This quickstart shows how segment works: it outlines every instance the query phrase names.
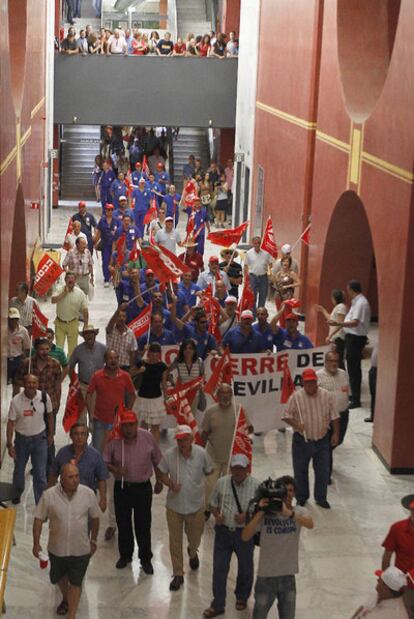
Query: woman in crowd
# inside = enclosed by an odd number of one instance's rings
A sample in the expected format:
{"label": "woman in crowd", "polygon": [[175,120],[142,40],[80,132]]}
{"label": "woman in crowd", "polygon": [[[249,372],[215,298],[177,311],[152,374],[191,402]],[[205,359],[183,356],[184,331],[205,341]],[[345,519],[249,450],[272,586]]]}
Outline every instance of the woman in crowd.
{"label": "woman in crowd", "polygon": [[210,42],[211,40],[209,35],[205,34],[202,38],[198,49],[199,53],[200,56],[205,57],[209,55],[211,47],[211,43]]}
{"label": "woman in crowd", "polygon": [[142,56],[142,55],[146,55],[148,52],[148,44],[144,37],[141,33],[137,31],[137,32],[134,33],[134,37],[132,41],[133,55]]}
{"label": "woman in crowd", "polygon": [[[276,300],[277,304],[292,298],[295,296],[295,288],[300,287],[301,282],[296,273],[291,269],[292,261],[291,256],[286,256],[281,259],[281,269],[276,274],[272,276],[272,282],[276,292]],[[285,327],[285,311],[280,318],[279,322],[282,327]],[[287,314],[292,310],[287,310]]]}
{"label": "woman in crowd", "polygon": [[[174,384],[178,381],[181,383],[186,383],[191,381],[200,376],[204,376],[204,365],[202,360],[198,357],[196,344],[193,339],[185,339],[180,346],[177,357],[168,368],[165,377]],[[189,392],[187,396],[194,416],[198,408],[203,409],[203,403],[204,395],[201,387]]]}
{"label": "woman in crowd", "polygon": [[[315,305],[316,311],[321,312],[327,321],[331,319],[339,323],[343,323],[347,312],[344,292],[338,289],[333,289],[331,293],[331,299],[333,307],[332,311],[329,313],[322,305]],[[339,356],[340,368],[345,369],[344,362],[345,334],[342,327],[331,327],[330,325],[328,335],[326,339],[326,343],[334,344],[337,352]]]}
{"label": "woman in crowd", "polygon": [[216,185],[215,191],[216,195],[216,205],[215,209],[217,224],[217,228],[225,228],[225,222],[226,218],[228,203],[228,188],[225,177],[224,173],[220,174],[220,179]]}
{"label": "woman in crowd", "polygon": [[191,40],[194,39],[195,36],[194,33],[188,33],[186,37],[185,45],[187,50],[190,43]]}
{"label": "woman in crowd", "polygon": [[198,51],[196,47],[196,41],[194,37],[188,42],[186,55],[190,57],[199,56]]}
{"label": "woman in crowd", "polygon": [[148,45],[149,53],[152,54],[157,54],[157,51],[156,51],[158,43],[160,38],[158,32],[153,30],[150,34],[150,39],[149,37]]}
{"label": "woman in crowd", "polygon": [[92,174],[92,181],[95,189],[96,199],[98,203],[100,199],[100,187],[99,182],[103,172],[102,163],[103,165],[103,158],[99,153],[95,158],[95,165]]}
{"label": "woman in crowd", "polygon": [[173,49],[173,56],[185,56],[186,54],[186,46],[183,41],[182,38],[179,37],[176,42]]}
{"label": "woman in crowd", "polygon": [[137,399],[134,405],[134,409],[140,417],[142,428],[149,429],[158,443],[160,439],[160,426],[163,419],[166,415],[163,392],[165,390],[167,374],[166,375],[167,365],[161,361],[161,345],[155,342],[148,345],[148,349],[142,360],[142,365],[135,372],[135,374],[140,374],[142,379],[137,393]]}

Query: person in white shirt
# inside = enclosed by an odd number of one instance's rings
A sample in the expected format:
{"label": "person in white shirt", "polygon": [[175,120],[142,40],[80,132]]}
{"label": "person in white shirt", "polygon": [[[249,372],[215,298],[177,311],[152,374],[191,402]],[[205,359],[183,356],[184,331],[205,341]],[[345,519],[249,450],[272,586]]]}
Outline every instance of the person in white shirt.
{"label": "person in white shirt", "polygon": [[[318,381],[319,386],[333,394],[336,410],[340,417],[339,426],[339,439],[337,444],[330,447],[330,459],[329,482],[330,484],[333,462],[333,450],[343,442],[348,425],[349,417],[349,412],[348,407],[349,403],[348,398],[349,391],[348,380],[345,370],[339,368],[339,355],[336,351],[330,350],[325,355],[325,364],[323,369],[317,371]],[[332,427],[330,430],[330,437],[332,434]]]}
{"label": "person in white shirt", "polygon": [[362,288],[360,282],[356,280],[350,280],[347,285],[347,290],[348,294],[351,299],[351,306],[342,323],[332,319],[328,320],[328,325],[335,327],[343,327],[345,334],[345,353],[350,384],[351,393],[349,409],[359,408],[362,405],[360,400],[362,376],[361,366],[362,352],[367,342],[367,338],[371,315],[370,307],[366,298],[362,293]]}
{"label": "person in white shirt", "polygon": [[182,246],[180,235],[174,227],[174,221],[172,217],[165,217],[165,227],[157,232],[155,236],[155,241],[166,248],[173,253],[176,254],[177,245]]}
{"label": "person in white shirt", "polygon": [[254,316],[257,307],[265,307],[268,290],[268,268],[272,261],[271,255],[260,249],[261,241],[261,237],[257,236],[252,239],[253,247],[247,251],[244,264],[244,275],[249,277],[251,287],[255,296]]}
{"label": "person in white shirt", "polygon": [[[13,485],[16,495],[12,503],[18,504],[25,487],[25,471],[27,463],[30,456],[33,470],[33,488],[36,505],[39,501],[41,496],[47,485],[46,471],[47,463],[48,443],[53,444],[54,424],[51,420],[52,404],[49,396],[38,389],[38,377],[28,373],[24,378],[24,390],[13,397],[10,406],[7,425],[7,447],[9,456],[14,460]],[[48,429],[46,429],[45,416],[49,415]],[[15,434],[15,439],[13,444],[13,434]]]}
{"label": "person in white shirt", "polygon": [[11,298],[9,305],[9,308],[18,308],[20,315],[20,325],[26,328],[30,335],[32,326],[33,312],[33,306],[36,300],[28,294],[29,290],[28,285],[24,282],[19,282],[16,287],[16,296]]}
{"label": "person in white shirt", "polygon": [[122,55],[120,54],[127,55],[128,53],[128,46],[125,40],[124,36],[121,36],[121,32],[119,29],[115,29],[114,34],[109,37],[107,45],[107,55]]}
{"label": "person in white shirt", "polygon": [[80,237],[85,239],[87,244],[88,239],[85,233],[81,232],[81,222],[79,221],[73,221],[72,224],[72,233],[68,234],[65,239],[65,241],[69,244],[70,248],[68,249],[76,249],[76,239]]}
{"label": "person in white shirt", "polygon": [[410,619],[402,598],[402,591],[407,583],[407,577],[401,570],[394,566],[391,566],[383,571],[378,570],[374,573],[378,578],[376,589],[377,595],[376,601],[363,606],[360,606],[350,619]]}

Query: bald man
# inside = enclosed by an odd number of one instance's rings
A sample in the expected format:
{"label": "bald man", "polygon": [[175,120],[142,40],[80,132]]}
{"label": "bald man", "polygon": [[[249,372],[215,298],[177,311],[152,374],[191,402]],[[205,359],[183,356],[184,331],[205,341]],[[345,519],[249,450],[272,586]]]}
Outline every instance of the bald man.
{"label": "bald man", "polygon": [[80,599],[82,583],[91,557],[97,549],[97,539],[99,527],[99,509],[97,499],[93,491],[89,488],[80,484],[79,471],[76,465],[68,463],[62,467],[60,483],[50,488],[44,492],[34,512],[33,535],[33,555],[38,558],[42,549],[40,542],[43,523],[47,518],[49,522],[49,531],[48,550],[50,561],[50,580],[52,584],[57,584],[62,594],[62,600],[56,610],[57,614],[67,614],[68,619],[75,619]]}

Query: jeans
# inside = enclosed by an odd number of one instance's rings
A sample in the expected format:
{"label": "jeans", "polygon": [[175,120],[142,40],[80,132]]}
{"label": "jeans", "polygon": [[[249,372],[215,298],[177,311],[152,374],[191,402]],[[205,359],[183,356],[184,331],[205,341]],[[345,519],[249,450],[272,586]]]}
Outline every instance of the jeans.
{"label": "jeans", "polygon": [[254,540],[252,539],[247,542],[242,541],[241,534],[243,527],[235,528],[232,532],[227,526],[215,526],[215,535],[213,559],[213,598],[211,607],[218,611],[224,610],[226,597],[226,587],[231,558],[234,551],[238,560],[238,571],[235,592],[236,600],[247,602],[250,595],[253,582],[254,569],[253,564]]}
{"label": "jeans", "polygon": [[279,619],[295,619],[296,597],[296,584],[294,575],[285,575],[287,576],[269,577],[257,577],[255,587],[255,602],[252,619],[266,619],[269,611],[276,598],[278,607]]}
{"label": "jeans", "polygon": [[312,459],[315,476],[314,498],[318,502],[322,502],[326,501],[329,476],[330,448],[329,437],[329,432],[321,439],[316,441],[312,440],[305,441],[303,436],[296,432],[293,434],[292,447],[292,456],[294,475],[297,486],[296,493],[296,497],[298,501],[307,501],[309,497],[309,487],[308,470],[310,462]]}
{"label": "jeans", "polygon": [[17,371],[22,363],[24,357],[23,355],[19,355],[19,356],[7,359],[7,381],[9,382],[13,382]]}
{"label": "jeans", "polygon": [[253,274],[249,274],[249,278],[251,287],[253,291],[255,300],[254,315],[257,307],[265,307],[268,291],[268,279],[267,274],[257,276]]}
{"label": "jeans", "polygon": [[101,16],[101,8],[102,0],[92,0],[92,5],[96,13],[96,17],[100,18]]}
{"label": "jeans", "polygon": [[45,430],[40,433],[33,436],[25,436],[16,432],[15,442],[16,460],[15,458],[13,477],[13,485],[20,496],[23,492],[25,487],[25,470],[30,456],[33,470],[33,486],[35,501],[36,505],[47,485],[46,471],[48,447]]}
{"label": "jeans", "polygon": [[67,21],[70,25],[71,24],[73,23],[74,13],[74,8],[75,10],[74,4],[74,0],[66,0],[67,10]]}
{"label": "jeans", "polygon": [[150,481],[133,484],[125,482],[123,489],[121,481],[116,480],[114,488],[114,498],[116,519],[118,530],[118,546],[120,556],[131,560],[134,549],[134,540],[132,524],[132,515],[133,517],[135,535],[138,547],[138,555],[142,564],[148,563],[152,560],[151,541],[151,521],[152,487]]}
{"label": "jeans", "polygon": [[108,431],[112,429],[112,424],[105,423],[95,418],[93,419],[92,442],[92,446],[96,449],[101,453],[103,452],[105,438]]}
{"label": "jeans", "polygon": [[360,403],[361,385],[362,379],[361,362],[362,352],[366,344],[367,338],[364,336],[359,336],[347,333],[345,341],[347,369],[349,378],[351,393],[351,400],[355,403]]}
{"label": "jeans", "polygon": [[81,6],[82,0],[74,0],[74,17],[77,18],[81,18]]}

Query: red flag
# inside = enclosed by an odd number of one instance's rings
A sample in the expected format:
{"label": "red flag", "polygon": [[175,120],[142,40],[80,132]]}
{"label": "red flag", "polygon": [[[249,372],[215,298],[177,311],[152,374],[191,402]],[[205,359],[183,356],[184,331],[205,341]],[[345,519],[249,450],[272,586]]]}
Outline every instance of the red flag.
{"label": "red flag", "polygon": [[299,308],[301,304],[300,301],[294,298],[284,300],[285,308],[288,312],[288,313],[293,311],[294,308]]}
{"label": "red flag", "polygon": [[137,338],[139,337],[148,331],[150,325],[152,310],[152,303],[150,303],[137,317],[128,324],[128,327],[133,330],[135,337]]}
{"label": "red flag", "polygon": [[129,256],[129,260],[133,261],[137,261],[139,258],[141,251],[139,240],[137,239],[133,248],[130,252]]}
{"label": "red flag", "polygon": [[167,403],[167,413],[172,414],[176,417],[177,425],[189,425],[192,429],[196,444],[203,445],[203,442],[199,433],[197,423],[192,412],[189,402],[189,397],[192,390],[195,393],[203,381],[203,377],[197,377],[197,378],[187,383],[178,383],[176,387],[167,389],[167,393],[170,399]]}
{"label": "red flag", "polygon": [[214,336],[218,343],[221,342],[222,337],[221,333],[219,329],[219,322],[221,311],[220,312],[221,307],[219,302],[217,298],[212,297],[210,301],[210,320],[208,329],[210,333]]}
{"label": "red flag", "polygon": [[189,217],[186,225],[186,231],[187,235],[186,240],[187,241],[189,235],[191,235],[194,230],[195,226],[195,212],[193,211]]}
{"label": "red flag", "polygon": [[155,197],[151,202],[150,207],[147,211],[144,217],[143,223],[146,225],[150,223],[152,221],[158,218],[158,212],[157,205]]}
{"label": "red flag", "polygon": [[124,404],[122,400],[121,400],[118,406],[117,406],[113,424],[112,429],[108,434],[106,442],[108,442],[111,440],[118,440],[122,438],[121,429],[121,418],[125,410]]}
{"label": "red flag", "polygon": [[142,254],[149,268],[155,272],[159,281],[162,282],[166,282],[181,277],[183,273],[191,273],[191,268],[183,263],[178,257],[166,248],[158,244],[142,249]]}
{"label": "red flag", "polygon": [[250,280],[248,274],[244,279],[243,291],[238,305],[238,310],[239,314],[245,310],[253,310],[255,303],[255,296],[250,284]]}
{"label": "red flag", "polygon": [[115,247],[116,245],[117,256],[116,263],[118,266],[122,266],[125,256],[125,247],[126,237],[125,233],[123,233],[116,242]]}
{"label": "red flag", "polygon": [[199,236],[203,229],[204,229],[205,225],[206,224],[202,223],[201,224],[194,233],[194,240],[196,240],[198,236]]}
{"label": "red flag", "polygon": [[295,391],[295,386],[293,381],[288,363],[286,363],[283,368],[283,374],[282,387],[281,398],[280,402],[283,404],[287,403],[290,397]]}
{"label": "red flag", "polygon": [[220,245],[227,248],[234,244],[238,244],[240,241],[248,226],[248,222],[246,222],[241,224],[235,228],[231,229],[226,229],[209,233],[207,238],[211,243],[215,244]]}
{"label": "red flag", "polygon": [[274,258],[276,259],[278,255],[277,245],[276,245],[271,217],[269,215],[266,225],[262,241],[260,248],[270,254]]}
{"label": "red flag", "polygon": [[35,303],[33,304],[32,325],[32,332],[31,332],[33,339],[40,337],[46,337],[46,330],[48,326],[48,319],[40,310],[37,304]]}
{"label": "red flag", "polygon": [[310,233],[311,225],[309,224],[302,234],[301,233],[300,240],[301,240],[307,245],[309,246],[310,244]]}
{"label": "red flag", "polygon": [[72,248],[67,238],[69,234],[71,234],[73,231],[73,224],[72,219],[69,219],[69,221],[66,232],[63,244],[63,250],[64,248],[67,252],[68,251]]}
{"label": "red flag", "polygon": [[38,296],[44,296],[53,284],[64,271],[57,262],[54,261],[49,255],[45,254],[41,259],[38,265],[33,287]]}
{"label": "red flag", "polygon": [[238,454],[245,455],[249,461],[249,469],[251,469],[252,463],[252,443],[250,438],[244,409],[240,405],[237,417],[236,428],[231,451],[231,456]]}
{"label": "red flag", "polygon": [[85,404],[81,394],[78,376],[74,370],[72,370],[70,376],[70,382],[62,424],[66,433],[70,431],[71,427],[78,421],[80,414],[84,408]]}
{"label": "red flag", "polygon": [[145,155],[144,155],[142,163],[142,173],[148,176],[150,173],[150,171],[147,160],[147,156]]}
{"label": "red flag", "polygon": [[212,396],[216,401],[216,393],[218,385],[224,382],[230,384],[231,384],[233,375],[232,371],[231,356],[228,348],[226,348],[215,366],[209,379],[204,386],[204,392]]}

